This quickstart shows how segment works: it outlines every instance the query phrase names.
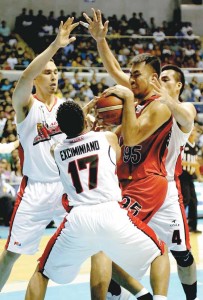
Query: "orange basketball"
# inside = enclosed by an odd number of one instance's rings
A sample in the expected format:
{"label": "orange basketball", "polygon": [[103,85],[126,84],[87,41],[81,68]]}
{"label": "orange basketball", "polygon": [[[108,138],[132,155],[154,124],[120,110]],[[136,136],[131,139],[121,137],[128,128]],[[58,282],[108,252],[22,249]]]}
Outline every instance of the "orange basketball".
{"label": "orange basketball", "polygon": [[100,97],[96,104],[97,110],[99,117],[99,118],[103,119],[103,123],[106,125],[120,125],[122,120],[122,113],[123,105],[123,101],[119,98],[117,96],[111,95],[112,96],[104,97]]}

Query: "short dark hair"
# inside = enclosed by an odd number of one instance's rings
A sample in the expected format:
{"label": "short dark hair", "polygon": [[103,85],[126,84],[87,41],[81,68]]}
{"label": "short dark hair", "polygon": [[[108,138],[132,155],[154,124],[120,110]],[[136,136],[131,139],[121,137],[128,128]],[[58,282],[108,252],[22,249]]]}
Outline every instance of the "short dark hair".
{"label": "short dark hair", "polygon": [[146,65],[150,65],[154,71],[158,74],[158,78],[160,76],[161,70],[161,62],[159,58],[148,53],[144,53],[142,54],[137,55],[131,60],[132,65],[135,64],[143,62],[145,62]]}
{"label": "short dark hair", "polygon": [[68,137],[72,138],[77,136],[83,131],[84,127],[84,114],[82,109],[77,103],[72,100],[67,100],[67,101],[63,103],[58,107],[57,114],[56,118],[59,126],[62,132],[64,132]]}
{"label": "short dark hair", "polygon": [[181,87],[179,96],[181,95],[184,89],[185,85],[185,77],[183,72],[178,66],[169,64],[164,66],[163,66],[161,71],[169,70],[173,70],[176,73],[175,78],[177,82],[181,82],[182,83],[182,87]]}

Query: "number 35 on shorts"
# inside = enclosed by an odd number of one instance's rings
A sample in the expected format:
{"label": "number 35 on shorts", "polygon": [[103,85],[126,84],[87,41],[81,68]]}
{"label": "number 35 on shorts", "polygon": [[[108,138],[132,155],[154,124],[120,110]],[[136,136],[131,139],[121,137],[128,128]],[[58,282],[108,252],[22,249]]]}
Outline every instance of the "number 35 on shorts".
{"label": "number 35 on shorts", "polygon": [[137,201],[135,202],[131,199],[132,198],[128,196],[124,196],[122,199],[121,203],[120,201],[119,203],[121,207],[122,208],[123,208],[131,212],[134,216],[138,215],[139,211],[143,208],[142,207]]}

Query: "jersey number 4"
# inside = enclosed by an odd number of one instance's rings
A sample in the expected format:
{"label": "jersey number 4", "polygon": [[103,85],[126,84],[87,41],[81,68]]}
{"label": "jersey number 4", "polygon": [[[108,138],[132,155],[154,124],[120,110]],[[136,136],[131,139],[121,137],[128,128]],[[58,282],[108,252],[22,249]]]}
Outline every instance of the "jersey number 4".
{"label": "jersey number 4", "polygon": [[77,193],[79,194],[79,193],[83,192],[83,189],[79,174],[79,171],[86,169],[87,169],[87,165],[89,165],[88,178],[88,186],[90,190],[96,188],[97,186],[98,163],[99,159],[98,160],[98,155],[94,155],[90,156],[78,159],[69,163],[68,169],[68,173],[71,175],[72,181]]}
{"label": "jersey number 4", "polygon": [[173,233],[172,239],[172,243],[177,243],[175,244],[180,245],[182,241],[180,235],[180,231],[178,230],[174,230]]}

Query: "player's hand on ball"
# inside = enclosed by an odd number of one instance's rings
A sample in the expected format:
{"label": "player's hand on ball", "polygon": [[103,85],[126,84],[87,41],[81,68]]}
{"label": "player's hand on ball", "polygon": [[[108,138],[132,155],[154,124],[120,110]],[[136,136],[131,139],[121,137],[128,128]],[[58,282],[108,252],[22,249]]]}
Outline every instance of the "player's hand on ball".
{"label": "player's hand on ball", "polygon": [[134,95],[132,91],[128,88],[121,85],[116,85],[114,86],[109,88],[105,90],[102,94],[102,96],[107,97],[111,95],[115,95],[116,96],[124,101],[128,100],[129,99],[133,99],[134,101]]}

